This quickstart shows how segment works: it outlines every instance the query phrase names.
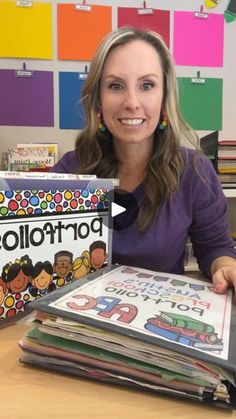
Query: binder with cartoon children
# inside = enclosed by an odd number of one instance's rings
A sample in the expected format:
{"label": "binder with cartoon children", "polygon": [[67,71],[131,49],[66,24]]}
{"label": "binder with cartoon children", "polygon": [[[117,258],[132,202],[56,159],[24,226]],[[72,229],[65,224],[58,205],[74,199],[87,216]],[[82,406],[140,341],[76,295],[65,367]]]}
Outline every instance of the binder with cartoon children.
{"label": "binder with cartoon children", "polygon": [[110,263],[111,230],[108,226],[109,198],[115,181],[107,179],[99,179],[89,176],[65,175],[49,173],[38,173],[0,172],[0,254],[1,258],[0,273],[0,327],[15,321],[25,315],[32,301],[48,293],[73,281],[78,280],[88,273],[96,270]]}

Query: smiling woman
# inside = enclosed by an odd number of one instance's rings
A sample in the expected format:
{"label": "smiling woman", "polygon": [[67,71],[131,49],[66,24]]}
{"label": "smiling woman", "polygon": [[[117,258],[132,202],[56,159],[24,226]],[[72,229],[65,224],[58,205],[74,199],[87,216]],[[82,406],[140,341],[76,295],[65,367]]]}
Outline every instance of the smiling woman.
{"label": "smiling woman", "polygon": [[109,131],[113,133],[113,140],[116,152],[120,154],[120,161],[122,158],[122,145],[131,144],[137,144],[133,149],[134,157],[143,152],[140,148],[141,147],[150,155],[153,145],[154,132],[158,124],[160,116],[163,98],[163,74],[160,59],[155,50],[151,45],[144,41],[140,40],[136,40],[129,43],[112,51],[107,59],[103,69],[100,88],[100,99],[104,122]]}
{"label": "smiling woman", "polygon": [[[189,235],[192,241],[194,252],[201,270],[213,280],[216,292],[223,293],[230,284],[236,288],[236,254],[226,220],[227,204],[216,174],[212,165],[198,148],[196,134],[183,119],[179,110],[178,87],[173,61],[170,52],[161,38],[157,33],[148,30],[140,31],[130,28],[120,28],[107,35],[98,47],[93,59],[89,73],[84,85],[82,100],[86,117],[86,127],[79,133],[76,143],[76,150],[68,153],[56,164],[53,171],[66,173],[70,172],[92,174],[105,178],[119,178],[121,188],[132,193],[139,205],[138,218],[128,228],[113,231],[113,262],[128,265],[175,273],[183,273],[185,245]],[[181,147],[181,142],[188,144],[190,148]]]}

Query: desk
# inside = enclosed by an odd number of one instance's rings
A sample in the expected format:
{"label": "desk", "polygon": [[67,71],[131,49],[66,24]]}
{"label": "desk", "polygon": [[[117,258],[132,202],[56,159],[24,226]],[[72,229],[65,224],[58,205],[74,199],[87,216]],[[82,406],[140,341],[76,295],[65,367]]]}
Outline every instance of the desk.
{"label": "desk", "polygon": [[0,389],[0,419],[53,419],[121,419],[125,418],[132,419],[199,419],[199,417],[210,419],[236,419],[236,411],[232,413],[219,409],[207,407],[200,404],[185,402],[148,393],[115,386],[110,386],[83,379],[70,377],[33,368],[19,364],[18,360],[21,353],[16,344],[26,330],[26,325],[13,325],[0,330],[0,378],[1,382]]}

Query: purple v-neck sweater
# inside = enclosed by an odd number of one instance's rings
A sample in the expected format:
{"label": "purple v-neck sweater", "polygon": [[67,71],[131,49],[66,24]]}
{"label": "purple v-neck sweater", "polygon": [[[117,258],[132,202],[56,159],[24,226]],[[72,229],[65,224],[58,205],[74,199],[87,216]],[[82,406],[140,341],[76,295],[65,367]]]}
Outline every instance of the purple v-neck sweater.
{"label": "purple v-neck sweater", "polygon": [[[184,258],[185,246],[188,235],[190,235],[193,245],[195,255],[198,261],[199,267],[205,275],[210,276],[210,268],[214,259],[220,256],[230,256],[236,258],[236,254],[230,234],[226,216],[227,210],[227,203],[213,166],[204,155],[200,157],[198,165],[199,176],[193,165],[193,157],[196,151],[182,148],[187,157],[184,172],[181,176],[178,191],[174,194],[171,202],[165,202],[149,227],[145,232],[140,232],[136,222],[126,229],[113,232],[113,263],[117,263],[160,271],[180,274],[184,272]],[[75,173],[78,163],[75,150],[65,154],[54,167],[52,171],[63,173]],[[144,195],[144,187],[142,183],[132,193],[139,203]]]}

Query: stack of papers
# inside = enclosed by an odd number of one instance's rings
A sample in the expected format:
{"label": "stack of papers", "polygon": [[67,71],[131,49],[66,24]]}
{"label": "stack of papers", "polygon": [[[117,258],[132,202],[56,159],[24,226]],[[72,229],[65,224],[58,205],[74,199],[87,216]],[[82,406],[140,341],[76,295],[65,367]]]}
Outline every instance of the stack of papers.
{"label": "stack of papers", "polygon": [[35,310],[30,320],[31,328],[19,343],[22,350],[21,363],[115,384],[119,384],[208,403],[221,407],[236,408],[235,374],[236,367],[235,344],[235,315],[231,305],[232,296],[230,291],[227,295],[214,294],[210,283],[183,276],[155,272],[144,269],[121,266],[112,266],[69,285],[64,289],[58,290],[32,303]]}

